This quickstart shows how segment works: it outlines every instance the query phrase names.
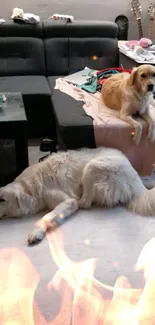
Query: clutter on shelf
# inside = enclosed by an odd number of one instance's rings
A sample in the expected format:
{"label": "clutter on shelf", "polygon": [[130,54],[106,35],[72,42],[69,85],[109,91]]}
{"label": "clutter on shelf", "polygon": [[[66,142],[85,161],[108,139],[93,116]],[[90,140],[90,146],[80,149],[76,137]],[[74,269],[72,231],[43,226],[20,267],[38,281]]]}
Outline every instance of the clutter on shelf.
{"label": "clutter on shelf", "polygon": [[19,8],[14,8],[12,12],[12,16],[11,17],[14,22],[17,22],[31,24],[36,24],[40,22],[40,17],[31,13],[24,13],[23,9]]}
{"label": "clutter on shelf", "polygon": [[50,17],[48,18],[51,19],[52,19],[59,22],[63,22],[70,23],[74,22],[74,17],[71,15],[56,14],[55,14]]}
{"label": "clutter on shelf", "polygon": [[0,19],[0,25],[4,23],[6,21],[4,19]]}
{"label": "clutter on shelf", "polygon": [[136,40],[124,41],[119,41],[118,44],[120,51],[130,57],[135,60],[137,60],[140,62],[146,61],[154,64],[155,62],[155,45],[152,45],[152,41],[148,39],[144,38],[143,38],[139,40],[141,41]]}

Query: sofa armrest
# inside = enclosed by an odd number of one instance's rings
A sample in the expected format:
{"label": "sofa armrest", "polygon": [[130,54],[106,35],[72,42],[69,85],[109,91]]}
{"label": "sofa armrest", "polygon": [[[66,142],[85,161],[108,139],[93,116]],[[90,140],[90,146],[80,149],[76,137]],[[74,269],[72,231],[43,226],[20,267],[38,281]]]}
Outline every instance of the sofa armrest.
{"label": "sofa armrest", "polygon": [[54,107],[54,111],[57,123],[57,127],[60,135],[64,142],[67,149],[74,149],[82,147],[87,147],[91,148],[95,147],[95,143],[93,126],[93,122],[92,118],[88,116],[85,112],[83,108],[83,102],[74,100],[73,98],[63,93],[58,90],[54,90],[52,99]]}

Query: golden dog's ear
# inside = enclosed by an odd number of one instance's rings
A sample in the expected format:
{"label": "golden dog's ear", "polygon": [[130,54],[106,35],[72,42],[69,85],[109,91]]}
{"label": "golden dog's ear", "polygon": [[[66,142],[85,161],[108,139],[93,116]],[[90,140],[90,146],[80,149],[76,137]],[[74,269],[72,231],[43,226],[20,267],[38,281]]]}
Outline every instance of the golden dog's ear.
{"label": "golden dog's ear", "polygon": [[134,85],[136,81],[137,75],[137,68],[133,68],[132,72],[131,73],[129,78],[129,82],[130,86]]}
{"label": "golden dog's ear", "polygon": [[32,195],[31,197],[29,194],[25,193],[23,193],[19,191],[20,192],[16,193],[16,198],[17,198],[20,209],[23,215],[27,215],[30,211],[32,209],[33,201]]}

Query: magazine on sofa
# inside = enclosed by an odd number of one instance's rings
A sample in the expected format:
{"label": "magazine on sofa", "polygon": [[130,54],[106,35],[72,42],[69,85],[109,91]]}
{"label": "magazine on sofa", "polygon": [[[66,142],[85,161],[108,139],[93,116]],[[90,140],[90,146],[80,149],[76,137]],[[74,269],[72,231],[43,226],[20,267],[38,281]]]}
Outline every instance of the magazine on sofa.
{"label": "magazine on sofa", "polygon": [[[84,69],[77,72],[64,77],[62,79],[66,81],[75,85],[79,85],[85,83],[88,79],[89,77],[90,79],[90,74],[88,73],[92,72],[92,69],[85,67]],[[97,73],[97,70],[94,70],[94,72],[96,71]]]}

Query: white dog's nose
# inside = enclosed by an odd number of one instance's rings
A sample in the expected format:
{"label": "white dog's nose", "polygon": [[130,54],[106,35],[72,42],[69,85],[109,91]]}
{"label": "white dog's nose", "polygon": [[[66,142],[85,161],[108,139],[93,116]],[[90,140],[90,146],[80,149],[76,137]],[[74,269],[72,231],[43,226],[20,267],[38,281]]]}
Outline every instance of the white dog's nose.
{"label": "white dog's nose", "polygon": [[0,198],[0,202],[5,202],[5,199]]}

